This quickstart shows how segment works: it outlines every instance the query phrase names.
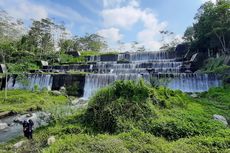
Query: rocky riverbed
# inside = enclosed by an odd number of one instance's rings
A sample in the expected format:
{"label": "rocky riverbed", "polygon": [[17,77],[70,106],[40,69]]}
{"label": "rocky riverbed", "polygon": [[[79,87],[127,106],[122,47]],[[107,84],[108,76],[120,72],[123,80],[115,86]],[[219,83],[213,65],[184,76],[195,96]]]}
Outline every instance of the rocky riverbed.
{"label": "rocky riverbed", "polygon": [[48,124],[50,120],[51,114],[49,113],[38,111],[40,112],[31,112],[27,114],[20,115],[16,115],[5,117],[1,119],[0,120],[0,143],[3,143],[9,141],[9,140],[18,136],[22,136],[23,135],[22,126],[20,123],[20,121],[22,121],[32,119],[34,123],[34,129],[35,129],[42,126],[48,125]]}

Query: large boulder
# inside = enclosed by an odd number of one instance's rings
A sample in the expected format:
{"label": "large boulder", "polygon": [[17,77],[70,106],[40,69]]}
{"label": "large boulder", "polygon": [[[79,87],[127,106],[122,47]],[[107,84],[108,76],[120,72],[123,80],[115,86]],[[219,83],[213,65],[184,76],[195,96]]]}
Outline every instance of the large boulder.
{"label": "large boulder", "polygon": [[190,96],[194,98],[198,98],[198,95],[195,93],[191,94]]}
{"label": "large boulder", "polygon": [[60,86],[60,91],[66,91],[66,89],[63,85],[61,88]]}
{"label": "large boulder", "polygon": [[74,99],[71,103],[74,105],[83,105],[87,103],[89,101],[87,99],[81,98],[77,99],[79,98]]}
{"label": "large boulder", "polygon": [[11,111],[7,111],[3,112],[0,112],[0,119],[3,118],[10,116],[15,114],[15,112]]}
{"label": "large boulder", "polygon": [[55,143],[56,140],[54,136],[50,136],[47,141],[47,144],[50,145],[54,143]]}
{"label": "large boulder", "polygon": [[213,119],[218,121],[222,123],[227,126],[228,124],[228,123],[225,117],[220,115],[214,114],[213,117]]}
{"label": "large boulder", "polygon": [[8,128],[8,124],[6,123],[0,123],[0,131],[5,130]]}
{"label": "large boulder", "polygon": [[22,141],[24,140],[20,141],[13,145],[14,148],[17,149],[21,147],[25,144],[26,141]]}
{"label": "large boulder", "polygon": [[59,91],[55,90],[50,92],[52,93],[51,94],[55,96],[59,96],[63,94]]}
{"label": "large boulder", "polygon": [[50,113],[40,112],[35,112],[37,113],[32,113],[21,115],[15,118],[14,121],[15,122],[17,123],[22,122],[22,121],[31,119],[34,123],[34,125],[35,123],[34,128],[38,127],[42,125],[47,125],[50,120],[51,113],[50,115]]}

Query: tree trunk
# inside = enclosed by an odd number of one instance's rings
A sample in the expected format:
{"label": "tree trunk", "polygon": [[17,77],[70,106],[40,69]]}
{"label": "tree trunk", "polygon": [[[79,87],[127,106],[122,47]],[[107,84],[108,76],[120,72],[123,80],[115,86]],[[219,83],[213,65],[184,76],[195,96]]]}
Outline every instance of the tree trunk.
{"label": "tree trunk", "polygon": [[7,99],[7,95],[8,85],[8,80],[7,71],[6,69],[5,78],[5,99]]}
{"label": "tree trunk", "polygon": [[223,53],[226,53],[226,46],[225,43],[226,45],[225,40],[224,34],[220,35],[216,32],[215,33],[215,34],[220,42],[222,49],[223,49]]}
{"label": "tree trunk", "polygon": [[208,59],[211,55],[210,54],[210,49],[208,47]]}
{"label": "tree trunk", "polygon": [[[8,87],[7,78],[8,80],[7,73],[7,69],[6,67],[5,77],[5,87],[4,94],[4,98],[7,99],[7,85]],[[4,54],[2,51],[3,64],[6,66],[6,62],[5,57],[3,54]]]}

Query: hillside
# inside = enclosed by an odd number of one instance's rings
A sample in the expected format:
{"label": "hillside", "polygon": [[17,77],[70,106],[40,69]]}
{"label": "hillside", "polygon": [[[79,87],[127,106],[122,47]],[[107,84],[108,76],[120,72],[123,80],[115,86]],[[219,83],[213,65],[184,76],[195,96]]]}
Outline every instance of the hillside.
{"label": "hillside", "polygon": [[[195,98],[179,91],[174,91],[161,87],[154,88],[146,84],[142,81],[135,83],[132,81],[119,81],[108,87],[101,89],[95,96],[91,98],[87,108],[82,109],[71,115],[59,117],[48,126],[36,130],[34,140],[30,142],[26,140],[23,146],[16,150],[19,152],[80,152],[171,152],[187,152],[191,153],[198,152],[229,152],[230,146],[230,128],[221,122],[213,119],[213,114],[223,115],[229,122],[230,118],[229,113],[230,86],[226,85],[221,88],[215,88],[211,89],[207,92],[200,94]],[[14,152],[13,144],[21,140],[25,140],[24,138],[18,138],[0,146],[2,152]],[[51,136],[55,136],[56,142],[51,145],[47,145],[47,139]]]}

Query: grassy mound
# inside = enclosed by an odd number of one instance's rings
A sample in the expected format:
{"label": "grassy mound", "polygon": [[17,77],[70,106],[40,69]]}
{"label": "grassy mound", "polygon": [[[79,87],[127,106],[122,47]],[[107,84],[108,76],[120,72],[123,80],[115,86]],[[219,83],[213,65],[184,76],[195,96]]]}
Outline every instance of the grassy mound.
{"label": "grassy mound", "polygon": [[147,132],[149,132],[157,136],[162,136],[169,140],[175,140],[182,138],[198,135],[207,135],[220,129],[225,129],[224,125],[216,121],[212,120],[212,114],[207,114],[201,104],[194,103],[192,99],[185,94],[179,91],[174,91],[161,87],[157,89],[149,87],[142,81],[136,83],[132,81],[118,81],[112,85],[101,90],[90,100],[88,108],[84,116],[84,123],[89,127],[93,128],[95,132],[104,133],[117,133],[129,131],[134,129],[138,129]]}
{"label": "grassy mound", "polygon": [[128,130],[135,126],[139,126],[148,123],[148,118],[151,118],[155,116],[151,109],[151,103],[147,102],[149,91],[148,87],[142,82],[135,83],[132,81],[119,81],[112,85],[101,90],[90,100],[88,108],[85,115],[85,123],[92,127],[99,132],[106,132],[110,133],[119,132],[123,131]]}

